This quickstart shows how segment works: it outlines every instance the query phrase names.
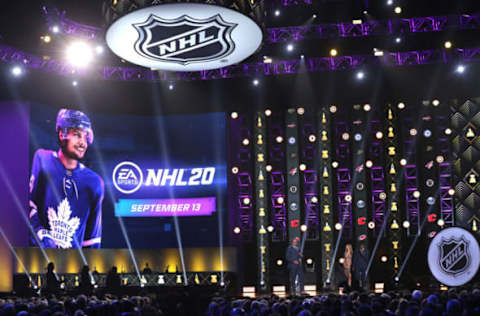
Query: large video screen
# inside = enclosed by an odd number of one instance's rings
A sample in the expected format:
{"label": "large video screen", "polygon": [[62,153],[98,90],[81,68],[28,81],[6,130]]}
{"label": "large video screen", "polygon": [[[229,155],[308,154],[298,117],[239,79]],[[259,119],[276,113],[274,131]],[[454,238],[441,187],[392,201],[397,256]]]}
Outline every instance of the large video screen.
{"label": "large video screen", "polygon": [[31,105],[30,141],[31,163],[29,219],[31,225],[30,242],[32,246],[67,248],[77,247],[108,248],[151,248],[178,247],[181,242],[183,247],[208,246],[218,246],[222,230],[226,228],[226,160],[225,147],[226,122],[224,113],[165,116],[136,116],[101,114],[78,108],[61,108],[42,105]]}

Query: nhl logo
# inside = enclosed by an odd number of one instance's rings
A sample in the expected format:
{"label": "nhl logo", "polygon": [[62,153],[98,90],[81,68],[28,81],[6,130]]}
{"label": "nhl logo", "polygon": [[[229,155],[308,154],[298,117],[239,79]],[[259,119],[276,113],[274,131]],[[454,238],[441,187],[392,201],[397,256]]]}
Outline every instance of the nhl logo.
{"label": "nhl logo", "polygon": [[438,244],[440,256],[439,257],[439,265],[445,273],[456,275],[465,271],[470,265],[469,242],[465,240],[463,236],[459,239],[455,239],[453,238],[448,240],[442,239],[442,241]]}
{"label": "nhl logo", "polygon": [[134,45],[135,51],[142,56],[151,60],[162,62],[173,62],[184,66],[190,64],[224,59],[234,51],[235,45],[231,37],[231,33],[238,24],[225,22],[219,14],[213,16],[207,19],[196,19],[187,15],[183,15],[175,19],[164,19],[150,13],[150,16],[142,23],[133,24],[139,35],[138,39]]}

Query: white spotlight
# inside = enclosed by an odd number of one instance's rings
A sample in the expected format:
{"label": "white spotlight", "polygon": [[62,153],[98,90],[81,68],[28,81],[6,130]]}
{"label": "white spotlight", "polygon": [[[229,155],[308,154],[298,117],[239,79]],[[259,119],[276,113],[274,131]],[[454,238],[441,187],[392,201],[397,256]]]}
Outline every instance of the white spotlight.
{"label": "white spotlight", "polygon": [[267,231],[271,233],[272,232],[274,231],[274,227],[272,225],[268,225],[270,226],[267,226]]}
{"label": "white spotlight", "polygon": [[443,227],[445,225],[445,221],[443,219],[439,219],[437,222],[438,226]]}
{"label": "white spotlight", "polygon": [[399,102],[401,103],[398,103],[397,107],[399,108],[397,109],[404,109],[405,108],[405,104],[403,102]]}
{"label": "white spotlight", "polygon": [[388,6],[393,5],[393,0],[388,0],[387,3],[387,5],[390,5]]}
{"label": "white spotlight", "polygon": [[399,43],[403,40],[399,37],[396,37],[395,40],[396,43]]}
{"label": "white spotlight", "polygon": [[408,229],[410,226],[410,222],[406,220],[405,220],[402,225],[405,229]]}
{"label": "white spotlight", "polygon": [[438,106],[440,103],[441,102],[437,99],[436,99],[432,101],[432,105],[434,106]]}
{"label": "white spotlight", "polygon": [[397,15],[398,14],[402,13],[402,8],[400,6],[396,6],[398,7],[395,7],[394,11]]}
{"label": "white spotlight", "polygon": [[249,140],[250,139],[247,138],[243,139],[242,143],[244,146],[248,146],[249,144]]}
{"label": "white spotlight", "polygon": [[400,159],[400,164],[401,166],[405,166],[407,164],[407,160],[405,158],[401,158],[403,159]]}
{"label": "white spotlight", "polygon": [[58,26],[56,25],[52,27],[52,32],[55,33],[59,33],[60,30]]}
{"label": "white spotlight", "polygon": [[306,169],[306,165],[305,164],[301,164],[300,163],[299,168],[301,171],[305,171]]}
{"label": "white spotlight", "polygon": [[18,66],[14,66],[11,71],[14,76],[19,76],[23,73],[23,69],[22,68]]}
{"label": "white spotlight", "polygon": [[257,86],[259,84],[259,80],[258,79],[254,79],[253,81],[253,85]]}
{"label": "white spotlight", "polygon": [[174,85],[173,84],[169,84],[168,88],[169,90],[173,90],[174,89]]}
{"label": "white spotlight", "polygon": [[80,67],[84,67],[88,65],[91,61],[93,57],[92,52],[90,46],[83,42],[74,42],[67,48],[66,55],[68,62],[75,66]]}
{"label": "white spotlight", "polygon": [[365,75],[364,74],[362,71],[358,71],[356,75],[357,79],[361,80],[363,79]]}
{"label": "white spotlight", "polygon": [[281,136],[277,136],[276,139],[277,144],[278,143],[282,143],[283,141],[283,137]]}
{"label": "white spotlight", "polygon": [[305,57],[303,54],[299,57],[302,59],[306,58]]}
{"label": "white spotlight", "polygon": [[77,81],[73,81],[72,84],[73,86],[77,86],[78,84],[78,82]]}
{"label": "white spotlight", "polygon": [[459,73],[463,73],[465,70],[465,66],[461,65],[459,65],[458,67],[457,65],[456,72]]}
{"label": "white spotlight", "polygon": [[235,227],[233,231],[235,234],[239,234],[241,231],[242,230],[238,227]]}
{"label": "white spotlight", "polygon": [[303,224],[302,224],[300,228],[302,232],[306,232],[307,230],[307,225]]}
{"label": "white spotlight", "polygon": [[316,13],[315,15],[314,13],[312,17],[315,19],[317,17]]}
{"label": "white spotlight", "polygon": [[238,117],[238,113],[236,112],[232,112],[231,115],[232,120],[233,119],[237,119]]}
{"label": "white spotlight", "polygon": [[291,50],[292,52],[294,48],[293,44],[288,44],[287,47],[287,51],[291,52]]}
{"label": "white spotlight", "polygon": [[342,224],[340,223],[336,223],[335,226],[336,231],[337,230],[341,230],[342,228]]}
{"label": "white spotlight", "polygon": [[381,131],[377,131],[379,132],[376,132],[376,138],[378,139],[382,139],[383,137],[383,133]]}
{"label": "white spotlight", "polygon": [[272,112],[270,109],[266,109],[265,111],[265,115],[267,116],[271,116]]}
{"label": "white spotlight", "polygon": [[98,54],[102,54],[104,51],[104,50],[103,46],[99,45],[95,48],[96,53]]}
{"label": "white spotlight", "polygon": [[444,43],[444,47],[447,49],[451,48],[452,47],[452,43],[449,41],[447,41]]}
{"label": "white spotlight", "polygon": [[278,10],[275,10],[274,15],[278,17],[278,15],[279,17],[281,13],[280,10],[276,9]]}
{"label": "white spotlight", "polygon": [[384,263],[388,261],[386,260],[388,260],[386,256],[384,255],[385,256],[381,256],[381,262],[385,262]]}

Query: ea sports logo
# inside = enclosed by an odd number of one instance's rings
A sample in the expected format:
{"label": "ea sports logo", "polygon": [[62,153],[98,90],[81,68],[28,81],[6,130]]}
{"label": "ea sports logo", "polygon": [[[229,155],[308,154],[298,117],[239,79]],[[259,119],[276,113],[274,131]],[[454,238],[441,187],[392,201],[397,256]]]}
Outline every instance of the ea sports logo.
{"label": "ea sports logo", "polygon": [[126,161],[120,163],[114,168],[112,176],[114,187],[119,191],[125,194],[130,194],[136,192],[141,186],[143,182],[143,175],[141,170],[138,165],[132,162]]}

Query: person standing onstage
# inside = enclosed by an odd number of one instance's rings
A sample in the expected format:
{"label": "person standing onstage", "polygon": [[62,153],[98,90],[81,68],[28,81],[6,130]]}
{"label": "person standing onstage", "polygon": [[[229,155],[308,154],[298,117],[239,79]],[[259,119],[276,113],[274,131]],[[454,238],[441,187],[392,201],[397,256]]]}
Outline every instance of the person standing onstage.
{"label": "person standing onstage", "polygon": [[364,288],[366,284],[366,271],[370,257],[370,253],[364,242],[361,242],[358,249],[355,252],[353,259],[353,270],[356,280],[358,280],[360,288]]}
{"label": "person standing onstage", "polygon": [[[286,255],[286,259],[289,272],[290,276],[290,291],[292,295],[301,294],[304,290],[304,281],[303,266],[301,262],[303,255],[300,251],[298,245],[299,241],[299,237],[295,237],[287,249]],[[298,276],[298,281],[300,289],[300,293],[296,293],[295,281]]]}
{"label": "person standing onstage", "polygon": [[343,265],[344,269],[344,273],[347,279],[347,284],[350,289],[352,286],[352,265],[353,249],[352,244],[348,243],[347,243],[345,247],[344,256],[344,261]]}

